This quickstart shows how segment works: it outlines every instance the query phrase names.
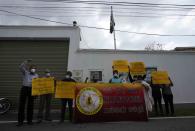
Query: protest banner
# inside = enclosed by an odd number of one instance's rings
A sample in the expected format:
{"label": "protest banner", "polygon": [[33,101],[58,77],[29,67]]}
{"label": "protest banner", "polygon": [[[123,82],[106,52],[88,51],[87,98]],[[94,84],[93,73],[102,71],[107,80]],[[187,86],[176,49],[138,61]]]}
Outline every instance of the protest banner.
{"label": "protest banner", "polygon": [[69,82],[57,81],[56,84],[55,98],[74,98],[75,94],[75,83],[73,82]]}
{"label": "protest banner", "polygon": [[153,71],[151,75],[152,79],[152,83],[155,84],[170,84],[169,75],[168,77],[168,72],[166,71]]}
{"label": "protest banner", "polygon": [[129,72],[129,64],[127,60],[114,60],[112,66],[113,66],[113,70],[117,70],[119,72]]}
{"label": "protest banner", "polygon": [[55,93],[54,92],[54,78],[52,77],[48,77],[50,78],[34,78],[32,81],[32,96],[40,95],[45,94]]}
{"label": "protest banner", "polygon": [[145,65],[143,62],[130,62],[130,71],[131,75],[145,75],[146,74]]}
{"label": "protest banner", "polygon": [[115,121],[147,121],[148,119],[145,103],[144,98],[144,87],[140,84],[132,84],[128,83],[124,84],[101,84],[97,83],[99,84],[76,84],[75,106],[74,111],[74,122],[78,123],[81,122],[94,122]]}

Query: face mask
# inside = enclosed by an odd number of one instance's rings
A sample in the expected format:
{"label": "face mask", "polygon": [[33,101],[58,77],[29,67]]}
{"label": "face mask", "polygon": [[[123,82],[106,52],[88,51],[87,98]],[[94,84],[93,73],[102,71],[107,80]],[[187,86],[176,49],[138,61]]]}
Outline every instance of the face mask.
{"label": "face mask", "polygon": [[117,75],[115,72],[114,77],[118,77],[118,73]]}
{"label": "face mask", "polygon": [[47,78],[48,77],[52,75],[50,73],[46,73]]}
{"label": "face mask", "polygon": [[34,73],[36,72],[36,69],[32,68],[34,69],[31,69],[31,72]]}

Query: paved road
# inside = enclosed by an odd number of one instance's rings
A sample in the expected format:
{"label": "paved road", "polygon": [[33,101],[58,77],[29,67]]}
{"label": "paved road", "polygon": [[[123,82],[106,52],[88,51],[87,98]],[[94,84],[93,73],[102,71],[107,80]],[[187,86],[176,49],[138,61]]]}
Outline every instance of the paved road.
{"label": "paved road", "polygon": [[115,122],[95,123],[74,124],[67,121],[61,124],[57,122],[44,122],[40,124],[29,125],[25,125],[21,127],[16,127],[16,122],[2,121],[0,121],[0,131],[195,131],[195,117],[189,118],[182,118],[177,117],[173,118],[153,118],[151,119],[147,122]]}

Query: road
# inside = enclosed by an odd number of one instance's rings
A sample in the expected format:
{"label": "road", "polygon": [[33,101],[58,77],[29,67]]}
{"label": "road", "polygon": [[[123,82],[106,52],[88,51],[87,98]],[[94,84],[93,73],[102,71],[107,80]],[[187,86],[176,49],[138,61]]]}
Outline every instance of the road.
{"label": "road", "polygon": [[29,125],[25,124],[23,126],[19,127],[16,126],[16,121],[6,121],[0,120],[0,131],[195,131],[195,117],[179,117],[169,118],[164,117],[160,118],[152,118],[147,122],[113,122],[93,123],[74,124],[67,121],[63,123],[58,123],[57,121],[49,122],[44,122],[40,124]]}

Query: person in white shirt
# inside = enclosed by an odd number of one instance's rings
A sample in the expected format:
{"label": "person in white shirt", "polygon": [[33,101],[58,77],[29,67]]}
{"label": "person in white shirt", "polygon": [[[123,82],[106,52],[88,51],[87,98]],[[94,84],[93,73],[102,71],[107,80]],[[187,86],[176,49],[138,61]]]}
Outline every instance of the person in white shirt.
{"label": "person in white shirt", "polygon": [[31,125],[32,124],[33,114],[34,98],[31,94],[32,88],[32,79],[37,78],[38,76],[38,74],[36,72],[36,66],[29,63],[33,60],[25,60],[19,67],[20,71],[22,72],[23,78],[23,82],[22,87],[20,93],[19,103],[18,116],[18,122],[17,126],[19,126],[23,125],[23,122],[25,118],[25,106],[27,102],[27,124]]}

